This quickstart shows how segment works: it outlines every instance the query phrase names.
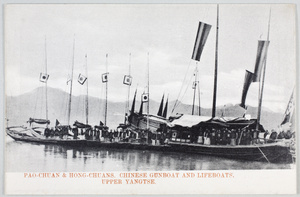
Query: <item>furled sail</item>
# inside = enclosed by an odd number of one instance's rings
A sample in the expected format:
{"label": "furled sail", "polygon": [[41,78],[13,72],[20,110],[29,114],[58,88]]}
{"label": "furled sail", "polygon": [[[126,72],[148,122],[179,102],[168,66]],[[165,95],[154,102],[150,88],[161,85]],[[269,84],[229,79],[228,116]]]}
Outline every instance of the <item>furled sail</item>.
{"label": "furled sail", "polygon": [[198,30],[197,33],[194,48],[193,52],[192,57],[193,60],[200,61],[200,58],[205,44],[210,30],[211,29],[211,25],[201,22],[199,22]]}
{"label": "furled sail", "polygon": [[253,80],[254,74],[251,72],[247,70],[246,69],[245,76],[243,90],[242,95],[241,102],[240,106],[246,109],[245,102],[248,90]]}
{"label": "furled sail", "polygon": [[164,99],[164,95],[163,95],[160,105],[157,115],[160,116],[164,115],[163,114],[163,107]]}
{"label": "furled sail", "polygon": [[253,82],[259,82],[261,77],[261,73],[264,63],[266,59],[268,48],[270,41],[266,41],[260,40],[258,42],[257,56],[256,58],[255,69],[254,73],[255,75],[253,79]]}

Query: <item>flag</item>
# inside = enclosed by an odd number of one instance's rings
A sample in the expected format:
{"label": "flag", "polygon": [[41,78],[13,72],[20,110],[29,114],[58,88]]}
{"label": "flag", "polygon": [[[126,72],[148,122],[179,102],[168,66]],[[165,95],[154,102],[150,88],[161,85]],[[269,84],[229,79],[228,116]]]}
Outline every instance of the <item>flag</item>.
{"label": "flag", "polygon": [[144,93],[143,95],[142,93],[142,102],[148,102],[149,100],[149,94],[148,93]]}
{"label": "flag", "polygon": [[110,73],[105,73],[103,74],[102,75],[102,82],[104,83],[108,82],[108,74]]}
{"label": "flag", "polygon": [[192,89],[196,89],[197,83],[198,82],[194,81],[192,87]]}
{"label": "flag", "polygon": [[163,117],[166,118],[167,117],[168,103],[168,97],[167,99],[163,113]]}
{"label": "flag", "polygon": [[261,40],[259,41],[258,42],[258,46],[256,60],[255,65],[255,69],[254,73],[253,82],[259,82],[261,77],[261,72],[265,62],[267,54],[268,47],[269,45],[269,41],[265,41]]}
{"label": "flag", "polygon": [[101,120],[99,124],[100,126],[104,126],[104,124]]}
{"label": "flag", "polygon": [[55,127],[58,127],[56,126],[60,125],[60,123],[56,118],[56,122]]}
{"label": "flag", "polygon": [[288,122],[292,122],[293,118],[295,103],[294,104],[293,92],[291,96],[285,112],[283,120],[281,124],[282,125]]}
{"label": "flag", "polygon": [[49,77],[49,75],[44,73],[40,73],[40,81],[44,83],[46,83]]}
{"label": "flag", "polygon": [[129,75],[125,75],[123,80],[123,84],[128,85],[130,86],[132,82],[132,77]]}
{"label": "flag", "polygon": [[242,95],[241,102],[240,106],[246,109],[245,102],[248,90],[250,86],[252,81],[253,81],[254,75],[253,73],[247,70],[246,70],[243,89]]}
{"label": "flag", "polygon": [[160,105],[157,115],[160,116],[164,115],[163,114],[163,107],[164,99],[164,95],[163,95]]}
{"label": "flag", "polygon": [[87,79],[87,77],[83,76],[85,75],[79,74],[78,78],[78,82],[82,85],[84,84]]}
{"label": "flag", "polygon": [[200,57],[201,55],[205,44],[210,30],[211,29],[211,25],[201,22],[199,22],[198,30],[197,33],[194,48],[192,56],[192,59],[199,61],[200,61]]}

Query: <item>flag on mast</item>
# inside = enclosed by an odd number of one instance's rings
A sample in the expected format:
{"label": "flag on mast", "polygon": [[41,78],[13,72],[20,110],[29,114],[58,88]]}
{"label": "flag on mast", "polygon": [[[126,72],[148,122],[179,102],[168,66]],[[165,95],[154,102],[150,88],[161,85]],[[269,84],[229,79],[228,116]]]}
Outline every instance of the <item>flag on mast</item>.
{"label": "flag on mast", "polygon": [[49,75],[45,73],[40,73],[40,81],[44,83],[46,83],[49,77]]}
{"label": "flag on mast", "polygon": [[85,75],[79,74],[78,78],[78,82],[82,85],[84,84],[87,79],[87,77],[83,76]]}
{"label": "flag on mast", "polygon": [[283,120],[281,124],[282,125],[286,124],[284,123],[292,122],[293,117],[294,118],[293,114],[294,115],[295,102],[294,101],[294,91],[291,96],[285,112]]}
{"label": "flag on mast", "polygon": [[103,74],[102,75],[102,82],[104,83],[108,82],[108,74],[110,73],[105,73]]}
{"label": "flag on mast", "polygon": [[256,55],[255,69],[254,73],[253,82],[258,82],[260,81],[262,69],[264,65],[266,59],[268,48],[270,41],[259,40],[258,42],[257,57]]}
{"label": "flag on mast", "polygon": [[199,22],[198,30],[197,33],[194,48],[193,52],[192,57],[193,60],[200,61],[200,58],[205,44],[210,30],[211,29],[211,25],[201,22]]}
{"label": "flag on mast", "polygon": [[149,100],[149,94],[147,93],[143,93],[142,96],[142,100],[143,104],[144,102],[148,102]]}
{"label": "flag on mast", "polygon": [[247,70],[246,69],[245,76],[243,90],[242,95],[241,102],[240,106],[244,108],[245,109],[246,109],[245,102],[248,90],[253,80],[254,76],[255,75],[251,72]]}
{"label": "flag on mast", "polygon": [[130,86],[132,83],[132,77],[129,75],[125,75],[123,80],[123,84],[128,85]]}

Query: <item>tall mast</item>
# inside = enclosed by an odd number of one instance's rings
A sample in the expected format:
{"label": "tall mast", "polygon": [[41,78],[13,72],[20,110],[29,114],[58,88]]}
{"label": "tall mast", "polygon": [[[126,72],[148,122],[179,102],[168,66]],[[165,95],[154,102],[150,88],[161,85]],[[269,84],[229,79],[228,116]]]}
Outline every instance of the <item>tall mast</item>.
{"label": "tall mast", "polygon": [[[265,76],[266,66],[267,56],[267,52],[266,55],[264,63],[263,70],[262,82],[259,81],[259,91],[258,108],[257,120],[256,131],[257,129],[258,131],[260,122],[261,114],[262,101],[263,95],[264,84]],[[271,13],[271,9],[270,7],[269,15],[268,28],[267,41],[269,42],[270,25]],[[266,50],[268,51],[268,43],[267,46]]]}
{"label": "tall mast", "polygon": [[[105,117],[104,124],[106,127],[107,123],[107,101],[108,95],[107,97],[108,89],[108,79],[106,83],[106,87],[105,102]],[[106,69],[106,74],[108,70],[108,54],[106,54],[106,65],[105,63]]]}
{"label": "tall mast", "polygon": [[148,95],[147,110],[147,131],[149,128],[149,105],[150,101],[149,86],[149,79],[150,81],[149,74],[149,53],[148,51],[147,64],[147,91]]}
{"label": "tall mast", "polygon": [[85,102],[86,102],[86,124],[88,124],[88,117],[89,111],[89,107],[88,103],[89,105],[88,98],[89,98],[88,95],[88,75],[87,60],[87,55],[86,53],[85,58],[86,73],[86,79],[87,77],[86,83],[86,87],[87,85],[86,90],[87,90]]}
{"label": "tall mast", "polygon": [[[46,80],[45,83],[45,88],[46,104],[46,120],[48,120],[48,100],[47,96],[48,98],[47,93],[47,81],[49,80]],[[46,76],[48,76],[47,71],[47,48],[46,39],[46,35],[45,37],[45,72]],[[46,124],[46,127],[48,127],[48,121]]]}
{"label": "tall mast", "polygon": [[219,5],[217,5],[217,19],[216,36],[216,42],[215,59],[215,66],[214,81],[214,85],[213,100],[212,113],[212,117],[215,117],[216,113],[216,103],[217,87],[217,80],[218,64],[218,39],[219,23]]}
{"label": "tall mast", "polygon": [[198,95],[199,101],[198,99],[199,104],[198,109],[199,107],[198,115],[201,116],[201,109],[200,96],[201,96],[200,89],[200,80],[198,80],[198,85],[197,83],[198,87]]}
{"label": "tall mast", "polygon": [[[125,108],[125,113],[129,113],[129,104],[130,90],[130,86],[132,85],[128,85],[128,89],[127,100]],[[129,66],[128,75],[131,76],[131,53],[129,53]]]}
{"label": "tall mast", "polygon": [[195,73],[194,74],[195,78],[193,86],[194,91],[193,100],[192,111],[192,115],[194,115],[195,100],[196,92],[197,82],[198,68],[197,70],[198,65],[196,61],[196,66]]}
{"label": "tall mast", "polygon": [[75,43],[75,37],[73,40],[73,49],[72,64],[71,75],[70,84],[71,82],[70,87],[69,99],[68,112],[68,125],[70,125],[70,121],[71,109],[71,105],[72,93],[73,77],[74,61]]}

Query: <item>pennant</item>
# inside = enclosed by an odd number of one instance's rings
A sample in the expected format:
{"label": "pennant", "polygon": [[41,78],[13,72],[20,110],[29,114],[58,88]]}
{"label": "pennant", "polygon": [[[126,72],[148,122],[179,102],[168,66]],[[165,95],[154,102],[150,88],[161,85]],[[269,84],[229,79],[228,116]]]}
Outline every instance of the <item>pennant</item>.
{"label": "pennant", "polygon": [[246,70],[243,89],[242,95],[241,102],[240,106],[246,109],[245,102],[248,90],[250,86],[252,81],[253,81],[254,75],[253,73],[247,70]]}
{"label": "pennant", "polygon": [[211,29],[211,25],[201,22],[199,22],[198,30],[197,33],[194,48],[193,52],[192,57],[193,60],[200,61],[200,57],[201,55],[205,44],[210,30]]}
{"label": "pennant", "polygon": [[130,86],[132,83],[132,77],[129,75],[125,75],[123,80],[123,84],[128,85]]}
{"label": "pennant", "polygon": [[49,77],[49,75],[44,73],[40,73],[40,82],[46,83]]}
{"label": "pennant", "polygon": [[168,97],[167,99],[163,113],[163,117],[166,118],[167,117],[168,103]]}
{"label": "pennant", "polygon": [[263,67],[266,60],[267,53],[269,44],[270,41],[264,41],[260,40],[259,42],[258,40],[258,46],[256,60],[255,65],[255,69],[254,73],[253,82],[259,82],[261,77],[261,72]]}
{"label": "pennant", "polygon": [[102,82],[104,83],[108,82],[108,74],[110,73],[105,73],[103,74],[102,75]]}
{"label": "pennant", "polygon": [[79,74],[78,78],[78,82],[82,85],[84,84],[87,79],[87,77],[83,76],[85,75]]}
{"label": "pennant", "polygon": [[293,92],[291,96],[285,112],[283,120],[281,124],[282,125],[288,122],[292,122],[294,112],[295,102],[294,104]]}
{"label": "pennant", "polygon": [[61,124],[60,123],[57,119],[56,119],[55,127],[56,127]]}
{"label": "pennant", "polygon": [[164,99],[164,95],[163,95],[160,105],[157,115],[160,116],[164,115],[163,114],[163,107]]}
{"label": "pennant", "polygon": [[192,87],[192,89],[196,89],[197,83],[198,82],[194,81]]}
{"label": "pennant", "polygon": [[142,93],[142,102],[148,102],[149,100],[149,94],[148,93],[144,93],[143,95]]}

